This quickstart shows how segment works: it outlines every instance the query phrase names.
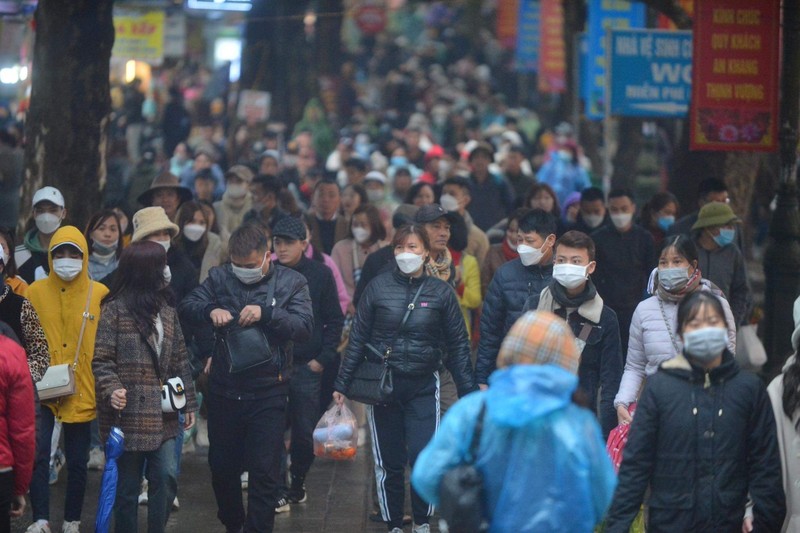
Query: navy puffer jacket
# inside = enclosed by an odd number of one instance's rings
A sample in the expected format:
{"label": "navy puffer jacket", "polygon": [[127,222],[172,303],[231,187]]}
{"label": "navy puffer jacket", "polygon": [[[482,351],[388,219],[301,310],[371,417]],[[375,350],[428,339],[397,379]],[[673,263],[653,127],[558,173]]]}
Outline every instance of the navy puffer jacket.
{"label": "navy puffer jacket", "polygon": [[[476,389],[470,358],[470,349],[464,321],[454,289],[447,283],[435,277],[423,276],[419,278],[407,277],[396,268],[374,278],[366,288],[359,302],[356,318],[351,331],[348,346],[334,388],[346,396],[354,372],[365,354],[376,362],[379,358],[366,347],[367,342],[382,353],[393,340],[391,355],[388,362],[395,375],[408,376],[426,376],[439,369],[446,353],[445,365],[452,375],[460,397]],[[421,283],[425,284],[402,331],[397,335],[400,324]]]}

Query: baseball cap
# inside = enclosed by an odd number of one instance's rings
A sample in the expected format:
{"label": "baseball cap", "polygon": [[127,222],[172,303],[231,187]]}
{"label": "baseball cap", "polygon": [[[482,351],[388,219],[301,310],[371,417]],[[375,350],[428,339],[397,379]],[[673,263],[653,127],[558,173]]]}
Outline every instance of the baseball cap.
{"label": "baseball cap", "polygon": [[385,175],[381,172],[373,170],[366,174],[363,181],[368,181],[370,180],[377,181],[385,185],[387,180]]}
{"label": "baseball cap", "polygon": [[279,220],[275,225],[272,231],[273,237],[282,237],[294,240],[305,240],[307,235],[305,226],[301,220],[290,215]]}
{"label": "baseball cap", "polygon": [[65,201],[63,195],[57,188],[50,186],[46,186],[36,191],[32,200],[32,206],[36,206],[39,202],[48,201],[60,207],[65,208]]}
{"label": "baseball cap", "polygon": [[421,224],[430,223],[442,218],[446,218],[451,223],[456,223],[456,217],[454,214],[447,211],[438,204],[431,204],[420,207],[415,216],[415,222]]}

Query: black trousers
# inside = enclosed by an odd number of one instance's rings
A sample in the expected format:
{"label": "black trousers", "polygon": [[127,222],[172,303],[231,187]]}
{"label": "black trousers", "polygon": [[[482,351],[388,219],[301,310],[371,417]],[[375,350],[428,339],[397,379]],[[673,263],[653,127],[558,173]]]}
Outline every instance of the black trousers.
{"label": "black trousers", "polygon": [[[416,376],[412,377],[394,376],[394,401],[389,404],[368,407],[367,414],[372,434],[372,442],[378,498],[382,516],[389,529],[402,528],[405,491],[405,467],[408,463],[412,468],[418,455],[433,437],[438,427],[440,412],[440,385],[438,373],[433,373],[428,376]],[[427,523],[435,508],[423,500],[412,487],[411,499],[414,522],[419,525]]]}
{"label": "black trousers", "polygon": [[[274,525],[275,504],[280,497],[280,474],[287,400],[285,395],[255,400],[234,400],[210,393],[208,406],[209,464],[212,476],[212,485],[218,505],[218,517],[228,531],[239,531],[242,527],[246,533],[272,533]],[[240,477],[243,471],[249,471],[248,500],[248,510],[245,516]]]}
{"label": "black trousers", "polygon": [[9,514],[13,497],[13,488],[14,478],[13,471],[8,471],[0,473],[0,533],[10,533],[10,518]]}

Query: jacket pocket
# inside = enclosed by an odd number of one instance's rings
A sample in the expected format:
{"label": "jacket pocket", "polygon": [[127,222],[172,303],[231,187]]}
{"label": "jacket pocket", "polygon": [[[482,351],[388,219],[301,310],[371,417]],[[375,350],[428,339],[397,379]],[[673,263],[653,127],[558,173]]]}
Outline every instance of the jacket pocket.
{"label": "jacket pocket", "polygon": [[652,492],[649,501],[649,506],[653,508],[662,509],[668,509],[691,510],[694,506],[694,494],[691,486],[687,486],[687,478],[680,476],[656,475],[653,480],[652,486]]}

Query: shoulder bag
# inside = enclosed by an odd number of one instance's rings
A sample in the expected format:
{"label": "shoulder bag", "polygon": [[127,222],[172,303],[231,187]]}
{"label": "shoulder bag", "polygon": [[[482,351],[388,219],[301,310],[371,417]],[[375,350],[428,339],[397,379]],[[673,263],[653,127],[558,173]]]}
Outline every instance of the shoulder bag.
{"label": "shoulder bag", "polygon": [[[408,304],[406,312],[395,335],[383,353],[370,344],[366,343],[367,353],[363,354],[360,362],[354,373],[346,394],[349,399],[369,405],[385,404],[391,399],[393,392],[393,382],[392,371],[388,364],[394,343],[406,324],[408,319],[423,288],[426,280],[423,280],[410,303]],[[369,351],[377,356],[378,360],[369,357]]]}
{"label": "shoulder bag", "polygon": [[486,408],[485,400],[481,407],[472,436],[467,463],[459,465],[449,470],[443,475],[439,488],[440,505],[437,509],[446,528],[440,526],[440,530],[452,533],[479,533],[488,531],[484,502],[483,477],[475,466],[483,427]]}
{"label": "shoulder bag", "polygon": [[40,401],[54,400],[73,395],[76,389],[76,383],[74,373],[77,367],[79,356],[87,322],[90,318],[94,320],[94,316],[89,314],[93,287],[93,283],[90,279],[88,292],[84,311],[82,315],[82,322],[75,353],[73,364],[66,363],[57,365],[50,365],[45,374],[40,381],[36,383],[37,391]]}
{"label": "shoulder bag", "polygon": [[[257,325],[242,327],[232,323],[221,336],[221,341],[227,353],[230,373],[239,373],[274,361],[274,355],[266,335],[261,326]],[[273,304],[275,286],[276,282],[274,275],[268,283],[267,301],[269,305]]]}
{"label": "shoulder bag", "polygon": [[178,376],[166,380],[162,380],[160,368],[159,356],[148,344],[148,350],[151,356],[155,371],[161,387],[161,409],[163,413],[170,413],[177,412],[185,408],[186,404],[186,400],[185,387],[182,378]]}

